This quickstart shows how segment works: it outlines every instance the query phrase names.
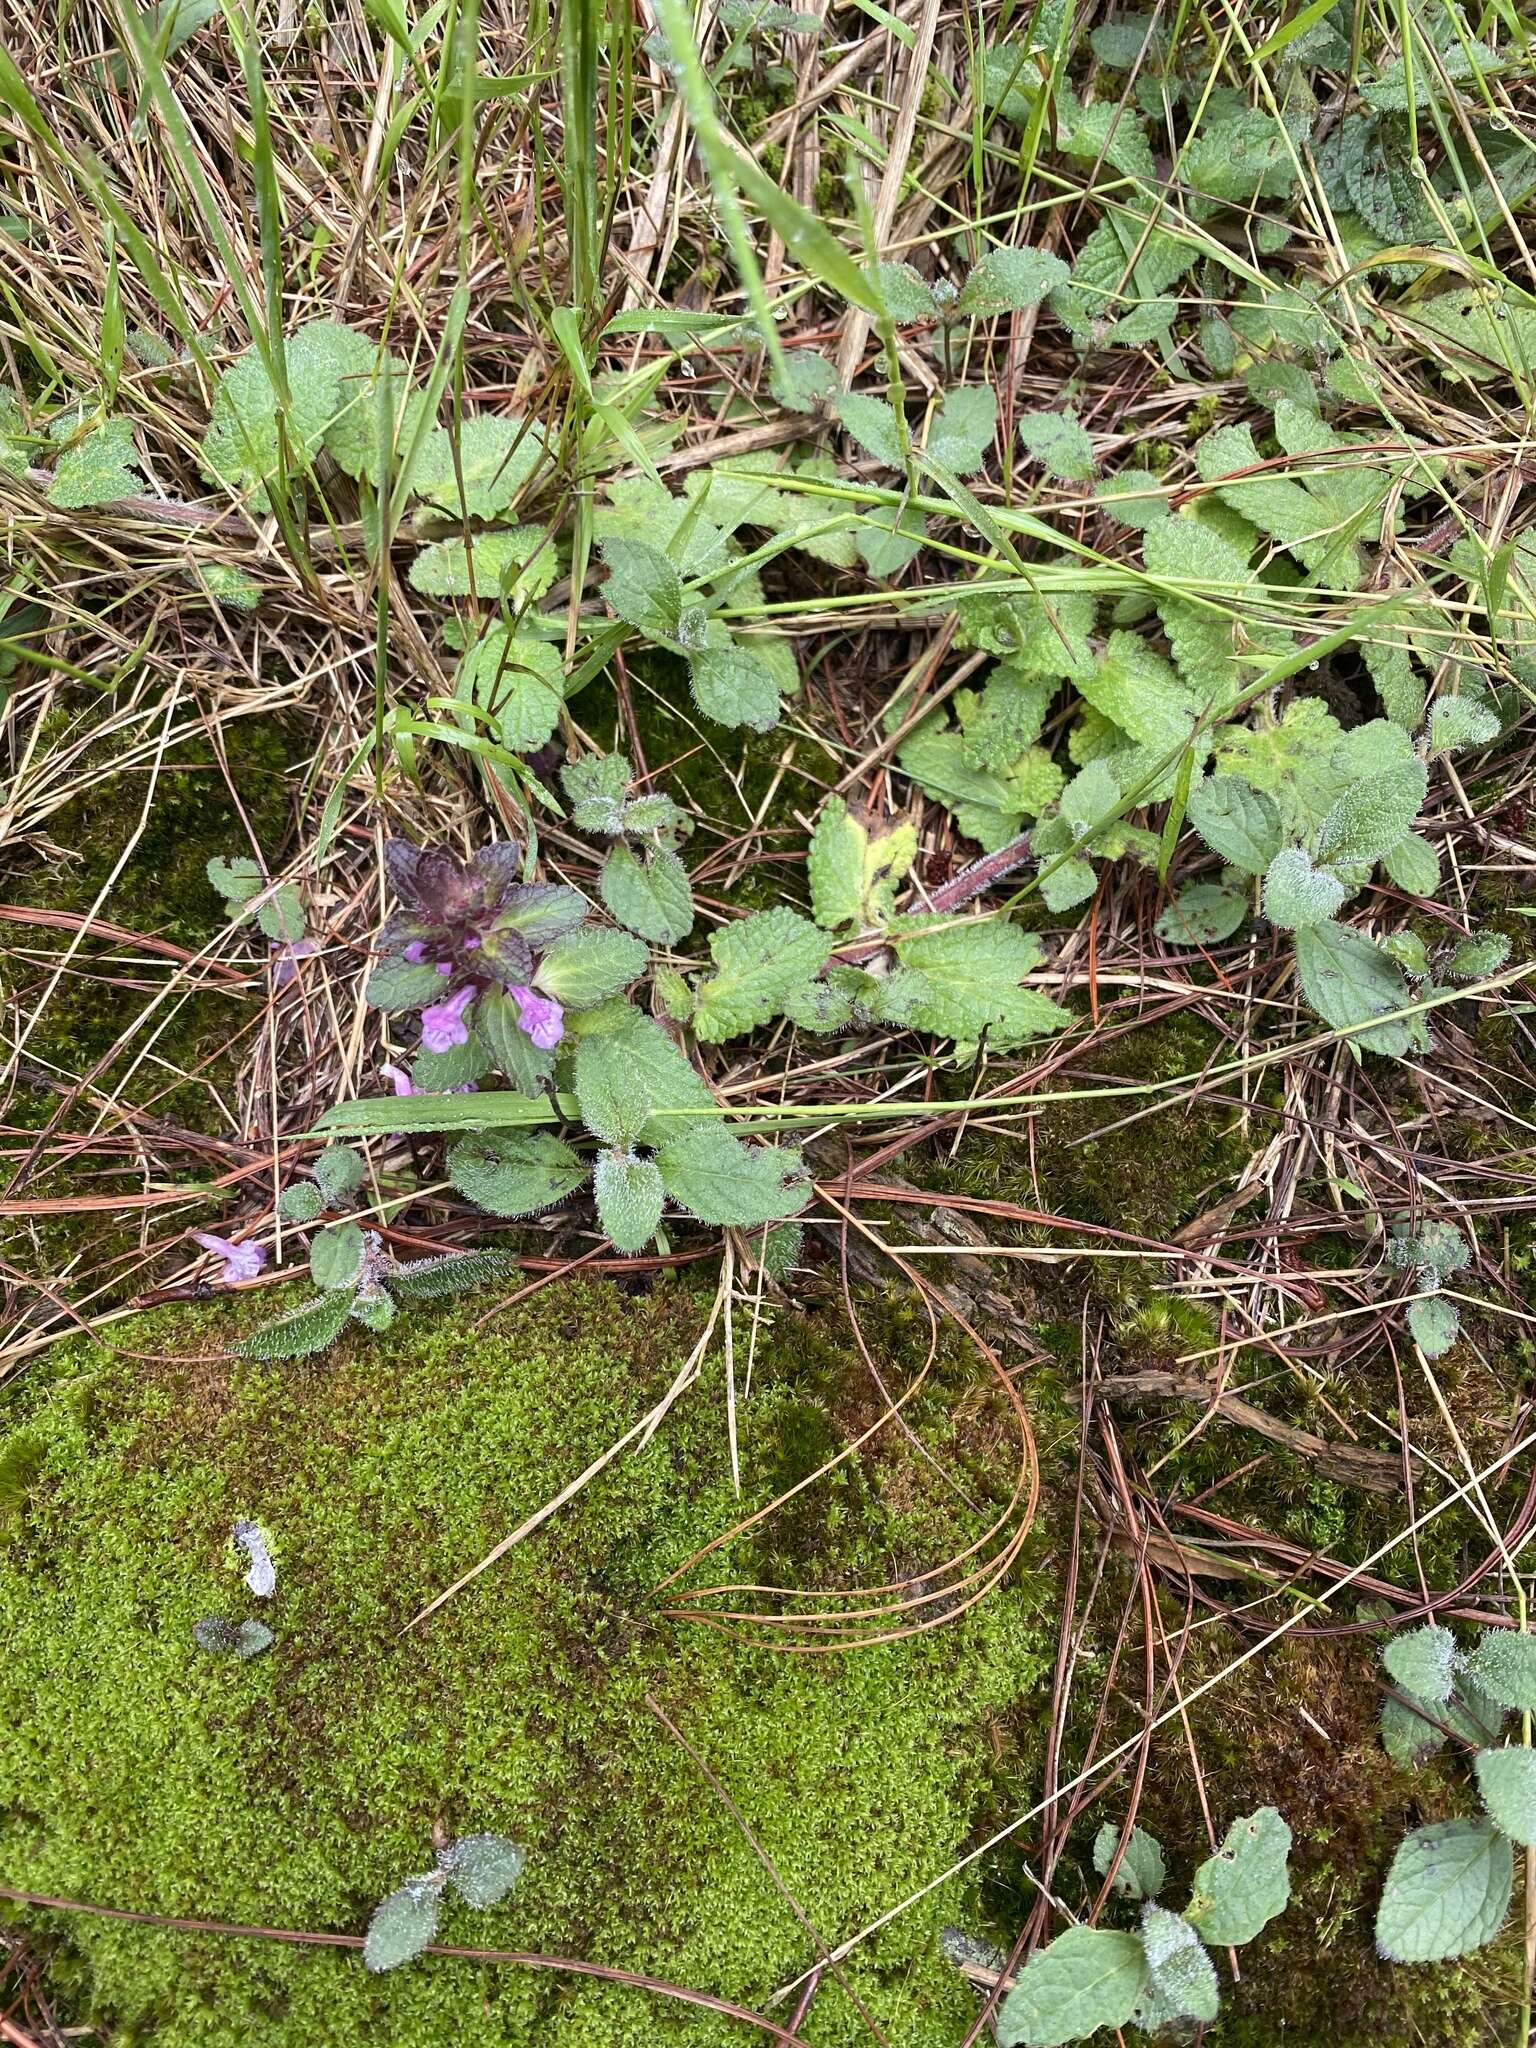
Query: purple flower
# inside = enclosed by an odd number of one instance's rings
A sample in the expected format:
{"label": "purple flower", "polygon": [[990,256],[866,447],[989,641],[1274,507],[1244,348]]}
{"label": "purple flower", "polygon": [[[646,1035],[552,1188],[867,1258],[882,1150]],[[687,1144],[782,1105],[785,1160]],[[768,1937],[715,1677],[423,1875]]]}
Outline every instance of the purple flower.
{"label": "purple flower", "polygon": [[386,1063],[379,1068],[381,1076],[391,1081],[396,1097],[412,1096],[420,1093],[405,1070],[394,1064]]}
{"label": "purple flower", "polygon": [[212,1233],[192,1232],[191,1236],[200,1246],[225,1261],[221,1278],[225,1284],[234,1284],[255,1279],[266,1265],[267,1251],[255,1242],[236,1243]]}
{"label": "purple flower", "polygon": [[443,1053],[468,1042],[469,1030],[463,1019],[464,1012],[475,997],[475,987],[471,983],[441,1002],[423,1009],[421,1020],[423,1048],[434,1053]]}
{"label": "purple flower", "polygon": [[509,989],[519,1008],[519,1024],[535,1046],[545,1050],[551,1049],[560,1042],[564,1034],[562,1006],[557,1000],[538,995],[530,987],[514,985]]}
{"label": "purple flower", "polygon": [[424,960],[427,950],[426,940],[422,939],[417,939],[409,942],[403,949],[403,957],[412,964],[418,964]]}

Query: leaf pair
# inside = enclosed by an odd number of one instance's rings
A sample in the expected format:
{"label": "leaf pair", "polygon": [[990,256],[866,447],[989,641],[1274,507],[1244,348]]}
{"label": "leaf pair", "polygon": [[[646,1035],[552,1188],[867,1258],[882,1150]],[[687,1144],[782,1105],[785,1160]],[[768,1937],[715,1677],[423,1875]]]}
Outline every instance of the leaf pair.
{"label": "leaf pair", "polygon": [[693,897],[687,873],[675,846],[692,825],[672,799],[661,792],[631,796],[632,768],[625,755],[582,758],[565,766],[561,777],[572,806],[572,823],[579,830],[615,841],[606,854],[598,890],[611,915],[641,937],[662,944],[674,944],[689,935],[694,921]]}
{"label": "leaf pair", "polygon": [[263,934],[274,943],[291,944],[305,937],[306,923],[302,899],[293,884],[282,884],[272,890],[260,863],[249,857],[237,856],[233,858],[214,857],[205,864],[208,880],[223,898],[230,919],[243,914],[256,897],[263,899],[255,904],[255,918]]}
{"label": "leaf pair", "polygon": [[362,1955],[369,1972],[386,1972],[414,1959],[431,1943],[438,1929],[443,1892],[451,1887],[469,1907],[482,1911],[500,1902],[516,1884],[526,1863],[526,1852],[503,1835],[483,1833],[461,1837],[439,1850],[435,1870],[412,1877],[381,1901],[369,1922]]}
{"label": "leaf pair", "polygon": [[660,549],[638,538],[616,536],[602,542],[602,556],[609,572],[603,595],[617,615],[651,641],[683,657],[688,664],[695,703],[703,713],[725,726],[767,731],[779,721],[780,680],[768,663],[715,619],[685,588],[676,566]]}

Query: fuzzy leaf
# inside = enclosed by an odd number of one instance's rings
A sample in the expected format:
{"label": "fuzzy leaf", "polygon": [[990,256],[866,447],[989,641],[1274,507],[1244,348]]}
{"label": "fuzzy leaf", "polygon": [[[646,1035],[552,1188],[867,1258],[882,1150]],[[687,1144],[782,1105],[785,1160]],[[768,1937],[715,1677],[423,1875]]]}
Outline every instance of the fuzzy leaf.
{"label": "fuzzy leaf", "polygon": [[403,1299],[439,1299],[479,1287],[520,1270],[517,1259],[511,1254],[489,1251],[470,1251],[408,1262],[394,1268],[389,1277],[390,1288]]}
{"label": "fuzzy leaf", "polygon": [[996,394],[987,384],[953,388],[946,394],[942,408],[930,425],[926,449],[935,459],[959,476],[967,476],[981,467],[996,435],[998,408]]}
{"label": "fuzzy leaf", "polygon": [[1460,942],[1446,967],[1448,979],[1469,981],[1480,979],[1495,973],[1503,966],[1511,951],[1511,940],[1504,933],[1485,933]]}
{"label": "fuzzy leaf", "polygon": [[1447,1628],[1433,1623],[1394,1637],[1382,1650],[1383,1666],[1398,1689],[1432,1705],[1437,1705],[1447,1700],[1452,1690],[1457,1655],[1455,1638]]}
{"label": "fuzzy leaf", "polygon": [[1460,1312],[1457,1304],[1437,1296],[1411,1301],[1405,1313],[1411,1334],[1427,1359],[1434,1360],[1448,1352],[1456,1341],[1460,1326]]}
{"label": "fuzzy leaf", "polygon": [[238,909],[261,891],[267,880],[259,864],[249,857],[224,858],[215,856],[206,862],[206,873],[211,884],[224,899],[231,910]]}
{"label": "fuzzy leaf", "polygon": [[278,474],[285,455],[289,473],[307,474],[321,449],[327,432],[353,398],[357,380],[372,376],[378,352],[374,343],[355,330],[332,320],[316,320],[299,327],[285,345],[285,368],[292,400],[279,441],[280,406],[265,367],[254,347],[238,358],[219,380],[202,446],[202,470],[209,481],[240,490],[261,511],[271,508],[267,486]]}
{"label": "fuzzy leaf", "polygon": [[236,1341],[230,1348],[235,1355],[248,1358],[273,1359],[311,1355],[327,1349],[338,1337],[345,1325],[350,1307],[350,1296],[344,1292],[328,1292],[313,1298],[290,1316]]}
{"label": "fuzzy leaf", "polygon": [[1127,467],[1096,485],[1095,497],[1111,517],[1123,525],[1144,529],[1169,516],[1166,488],[1153,472],[1139,467]]}
{"label": "fuzzy leaf", "polygon": [[482,600],[499,596],[514,604],[533,603],[550,588],[557,570],[557,556],[542,527],[520,526],[510,529],[449,538],[423,548],[409,567],[410,586],[427,595],[470,596],[472,567],[474,594]]}
{"label": "fuzzy leaf", "polygon": [[1428,898],[1434,895],[1438,887],[1441,873],[1439,857],[1432,845],[1418,833],[1409,831],[1383,856],[1383,865],[1388,876],[1397,887],[1416,897]]}
{"label": "fuzzy leaf", "polygon": [[433,1876],[412,1878],[380,1903],[369,1922],[363,1949],[364,1964],[370,1972],[379,1973],[393,1969],[415,1958],[432,1940],[438,1928],[441,1884],[434,1872]]}
{"label": "fuzzy leaf", "polygon": [[607,928],[587,927],[557,939],[542,958],[534,977],[534,986],[571,1009],[585,1009],[619,994],[644,973],[650,954],[643,942],[627,933]]}
{"label": "fuzzy leaf", "polygon": [[1029,248],[1000,248],[989,251],[969,274],[957,298],[956,311],[968,317],[984,317],[1026,309],[1041,302],[1053,289],[1066,282],[1069,274],[1066,264],[1051,252]]}
{"label": "fuzzy leaf", "polygon": [[[1214,1966],[1199,1936],[1185,1918],[1150,1903],[1143,1909],[1142,1939],[1150,1971],[1145,1997],[1148,2014],[1155,2009],[1158,2024],[1165,2025],[1175,2020],[1214,2021],[1219,2007],[1219,1987]],[[1145,2026],[1148,2020],[1138,2017],[1138,2024]]]}
{"label": "fuzzy leaf", "polygon": [[609,849],[598,885],[603,903],[616,920],[641,936],[656,943],[673,944],[688,936],[694,921],[693,899],[686,868],[676,854],[663,848],[640,853],[621,843]]}
{"label": "fuzzy leaf", "polygon": [[131,420],[110,418],[61,454],[46,493],[48,502],[62,508],[80,508],[111,503],[136,495],[142,488],[142,479],[136,472],[137,461]]}
{"label": "fuzzy leaf", "polygon": [[362,1230],[357,1223],[347,1222],[321,1229],[312,1240],[310,1251],[311,1275],[317,1287],[327,1290],[354,1289],[360,1277],[365,1248]]}
{"label": "fuzzy leaf", "polygon": [[526,1864],[526,1852],[506,1837],[495,1833],[479,1833],[458,1838],[439,1857],[440,1866],[447,1874],[449,1884],[472,1909],[485,1910],[499,1903],[516,1884]]}
{"label": "fuzzy leaf", "polygon": [[1189,797],[1187,815],[1190,823],[1214,853],[1249,875],[1263,875],[1281,849],[1282,835],[1280,817],[1272,799],[1235,776],[1214,775],[1194,785]]}
{"label": "fuzzy leaf", "polygon": [[458,519],[494,520],[511,506],[539,467],[545,452],[543,436],[535,421],[483,414],[463,419],[458,425],[458,463],[454,456],[454,437],[447,429],[435,428],[425,437],[410,482],[415,493]]}
{"label": "fuzzy leaf", "polygon": [[386,1012],[406,1011],[425,1007],[441,999],[444,984],[431,961],[412,962],[397,954],[384,957],[371,971],[364,989],[365,1000],[374,1007]]}
{"label": "fuzzy leaf", "polygon": [[1408,834],[1425,798],[1428,772],[1418,759],[1350,784],[1324,819],[1317,835],[1316,850],[1319,858],[1333,862],[1373,862],[1390,852]]}
{"label": "fuzzy leaf", "polygon": [[606,601],[623,620],[652,639],[671,646],[678,646],[684,605],[683,588],[675,566],[659,548],[636,538],[613,536],[601,542],[601,554],[609,573],[601,592]]}
{"label": "fuzzy leaf", "polygon": [[1219,1851],[1196,1870],[1187,1918],[1206,1940],[1217,1946],[1240,1945],[1254,1938],[1269,1921],[1285,1909],[1290,1893],[1288,1862],[1292,1832],[1276,1809],[1265,1807],[1232,1823]]}
{"label": "fuzzy leaf", "polygon": [[355,1192],[362,1184],[365,1168],[361,1155],[349,1145],[333,1144],[325,1148],[315,1160],[313,1169],[316,1180],[331,1204],[339,1203]]}
{"label": "fuzzy leaf", "polygon": [[1500,1706],[1526,1712],[1536,1712],[1536,1636],[1516,1630],[1489,1629],[1484,1631],[1467,1661],[1467,1671],[1485,1693]]}
{"label": "fuzzy leaf", "polygon": [[717,1124],[699,1124],[662,1143],[655,1160],[668,1195],[698,1220],[715,1226],[749,1228],[783,1220],[799,1213],[809,1201],[811,1189],[800,1177],[799,1153],[785,1148],[748,1147]]}
{"label": "fuzzy leaf", "polygon": [[1090,437],[1070,408],[1059,411],[1031,411],[1022,413],[1018,420],[1019,437],[1027,453],[1040,463],[1052,477],[1065,481],[1083,481],[1092,477],[1094,469],[1093,445]]}
{"label": "fuzzy leaf", "polygon": [[769,731],[778,721],[780,713],[780,692],[774,673],[744,644],[733,641],[725,645],[704,647],[691,656],[690,669],[694,699],[705,715],[728,727],[746,727],[759,732]]}
{"label": "fuzzy leaf", "polygon": [[1379,1952],[1398,1962],[1433,1962],[1467,1954],[1490,1942],[1505,1922],[1512,1890],[1513,1862],[1509,1839],[1489,1820],[1454,1820],[1419,1828],[1400,1844],[1390,1868],[1376,1918],[1375,1935]]}
{"label": "fuzzy leaf", "polygon": [[[1326,1024],[1336,1030],[1350,1030],[1409,1005],[1409,993],[1398,966],[1364,935],[1330,922],[1298,930],[1296,941],[1297,968],[1304,995]],[[1354,1030],[1353,1043],[1366,1049],[1400,1056],[1415,1040],[1411,1019],[1403,1019],[1370,1030]]]}
{"label": "fuzzy leaf", "polygon": [[1474,1761],[1477,1783],[1488,1814],[1504,1834],[1523,1847],[1536,1846],[1536,1752],[1523,1746],[1480,1750]]}
{"label": "fuzzy leaf", "polygon": [[1246,920],[1250,910],[1250,900],[1244,893],[1215,884],[1194,884],[1183,889],[1156,920],[1155,933],[1167,944],[1207,946],[1219,943],[1232,936]]}
{"label": "fuzzy leaf", "polygon": [[258,926],[266,937],[278,944],[291,944],[305,936],[306,922],[301,895],[295,887],[286,884],[281,886],[265,901],[258,905],[256,914]]}
{"label": "fuzzy leaf", "polygon": [[301,1223],[312,1221],[319,1216],[326,1205],[320,1189],[310,1182],[300,1181],[289,1184],[280,1192],[277,1205],[279,1215],[286,1221]]}
{"label": "fuzzy leaf", "polygon": [[[1111,1888],[1116,1896],[1135,1901],[1157,1897],[1166,1879],[1166,1866],[1161,1846],[1150,1833],[1133,1824]],[[1093,1866],[1101,1877],[1107,1874],[1113,1862],[1121,1831],[1114,1822],[1106,1822],[1099,1830],[1093,1846]]]}
{"label": "fuzzy leaf", "polygon": [[491,713],[498,739],[510,752],[532,752],[547,743],[556,729],[565,699],[565,672],[560,653],[551,643],[515,633],[496,621],[469,647],[458,668],[456,686],[459,696]]}
{"label": "fuzzy leaf", "polygon": [[1432,708],[1429,725],[1430,746],[1438,752],[1469,746],[1489,744],[1499,736],[1500,722],[1497,712],[1489,705],[1473,698],[1456,697],[1439,699]]}
{"label": "fuzzy leaf", "polygon": [[450,1148],[446,1162],[449,1179],[458,1192],[492,1215],[523,1218],[551,1207],[566,1199],[587,1178],[588,1166],[565,1141],[548,1132],[531,1132],[510,1136],[485,1135],[463,1138]]}
{"label": "fuzzy leaf", "polygon": [[1147,1980],[1148,1966],[1142,1943],[1135,1934],[1077,1926],[1066,1931],[1031,1959],[997,2013],[997,2038],[1001,2048],[1057,2048],[1057,2044],[1083,2039],[1102,2028],[1122,2026],[1128,2021]]}
{"label": "fuzzy leaf", "polygon": [[1264,878],[1263,899],[1265,914],[1278,926],[1289,931],[1311,927],[1333,918],[1345,899],[1345,887],[1330,870],[1314,867],[1305,850],[1293,847],[1280,850],[1271,863]]}
{"label": "fuzzy leaf", "polygon": [[906,465],[895,415],[889,403],[863,393],[848,392],[836,401],[836,410],[841,423],[867,453],[886,466],[899,469]]}
{"label": "fuzzy leaf", "polygon": [[715,1043],[750,1031],[775,1016],[787,996],[821,970],[831,951],[831,942],[814,924],[785,906],[730,922],[711,934],[709,943],[716,971],[696,987],[695,1031],[702,1042]]}
{"label": "fuzzy leaf", "polygon": [[937,308],[933,290],[909,263],[891,261],[874,265],[874,281],[891,320],[899,325],[932,318]]}
{"label": "fuzzy leaf", "polygon": [[665,1196],[661,1173],[653,1160],[608,1150],[598,1156],[595,1173],[596,1204],[600,1222],[618,1251],[628,1253],[640,1252],[653,1236],[661,1220]]}
{"label": "fuzzy leaf", "polygon": [[1021,987],[1024,976],[1039,965],[1044,953],[1038,937],[996,917],[960,921],[937,917],[932,928],[905,932],[895,943],[901,971],[887,985],[888,992],[894,988],[901,1012],[893,1021],[970,1043],[986,1032],[993,1046],[1003,1050],[1065,1028],[1073,1021],[1070,1014],[1041,993]]}
{"label": "fuzzy leaf", "polygon": [[830,931],[851,923],[859,926],[887,920],[894,910],[894,887],[909,871],[917,851],[917,831],[908,823],[894,824],[876,831],[839,796],[832,796],[824,807],[811,840],[808,865],[813,915],[817,923]]}

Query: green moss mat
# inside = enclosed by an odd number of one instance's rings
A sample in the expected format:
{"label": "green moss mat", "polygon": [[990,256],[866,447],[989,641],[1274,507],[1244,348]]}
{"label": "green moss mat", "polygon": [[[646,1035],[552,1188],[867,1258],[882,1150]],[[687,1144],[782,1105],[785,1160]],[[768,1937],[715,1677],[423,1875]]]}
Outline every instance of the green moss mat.
{"label": "green moss mat", "polygon": [[[523,1884],[502,1908],[444,1913],[443,1940],[586,1956],[755,2005],[814,1960],[815,1950],[733,1820],[645,1703],[652,1692],[722,1780],[801,1907],[829,1942],[862,1926],[964,1851],[998,1763],[988,1724],[1043,1717],[1051,1628],[1028,1586],[1012,1585],[951,1627],[897,1644],[829,1658],[777,1655],[659,1614],[656,1581],[824,1452],[812,1419],[850,1367],[806,1322],[774,1333],[743,1420],[743,1500],[730,1487],[722,1387],[706,1373],[643,1452],[625,1458],[417,1633],[400,1626],[646,1412],[689,1353],[698,1310],[682,1293],[633,1300],[600,1285],[562,1285],[477,1328],[477,1310],[404,1319],[385,1341],[351,1337],[333,1359],[270,1368],[213,1357],[251,1303],[145,1319],[114,1333],[128,1356],[80,1346],[11,1395],[10,1509],[0,1547],[0,1869],[7,1883],[114,1905],[308,1929],[360,1931],[377,1897],[429,1862],[431,1825],[512,1833],[532,1852]],[[69,2003],[162,2048],[267,2048],[338,2041],[402,2048],[465,2043],[585,2048],[754,2038],[714,2015],[587,1981],[433,1957],[373,1980],[354,1955],[29,1913],[25,1924],[57,1931],[56,1973]],[[941,1481],[900,1439],[826,1489],[823,1517],[797,1521],[805,1583],[882,1584],[968,1541]],[[852,1978],[892,2039],[914,2048],[960,2039],[975,2001],[938,1956],[937,1930],[976,1905],[956,1882],[857,1953]],[[249,1665],[205,1656],[190,1639],[199,1617],[261,1613],[276,1647]],[[246,1594],[227,1537],[241,1514],[271,1531],[280,1587],[270,1604]],[[768,1580],[786,1573],[785,1533],[773,1520],[711,1560],[712,1577]],[[830,1984],[814,2006],[808,2037],[829,2045],[868,2037],[847,1996]],[[938,1402],[925,1441],[945,1454]]]}

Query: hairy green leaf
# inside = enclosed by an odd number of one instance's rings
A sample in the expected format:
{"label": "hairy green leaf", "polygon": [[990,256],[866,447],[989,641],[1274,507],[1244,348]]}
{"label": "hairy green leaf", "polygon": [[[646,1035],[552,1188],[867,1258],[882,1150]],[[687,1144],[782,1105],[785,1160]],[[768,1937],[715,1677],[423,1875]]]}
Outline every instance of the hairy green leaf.
{"label": "hairy green leaf", "polygon": [[364,1941],[363,1957],[366,1968],[373,1973],[386,1972],[414,1959],[432,1940],[438,1928],[441,1884],[438,1874],[412,1878],[382,1901],[371,1918]]}
{"label": "hairy green leaf", "polygon": [[495,1833],[478,1833],[457,1838],[440,1857],[440,1867],[446,1872],[449,1884],[472,1909],[485,1910],[499,1903],[515,1886],[526,1864],[526,1852],[506,1837]]}
{"label": "hairy green leaf", "polygon": [[1485,1629],[1467,1661],[1469,1674],[1486,1694],[1501,1707],[1536,1713],[1536,1636],[1517,1630]]}
{"label": "hairy green leaf", "polygon": [[693,899],[686,868],[676,854],[660,847],[640,853],[621,843],[609,849],[601,874],[599,888],[603,903],[617,921],[653,943],[672,944],[686,937],[694,923]]}
{"label": "hairy green leaf", "polygon": [[1422,761],[1415,759],[1350,784],[1324,819],[1317,834],[1316,851],[1319,859],[1335,862],[1372,862],[1391,852],[1410,830],[1427,792],[1427,772]]}
{"label": "hairy green leaf", "polygon": [[[1161,1846],[1150,1833],[1133,1824],[1111,1887],[1116,1896],[1134,1901],[1155,1898],[1166,1880],[1166,1866]],[[1097,1833],[1092,1851],[1094,1868],[1102,1876],[1107,1875],[1113,1863],[1122,1832],[1114,1822],[1105,1822]]]}
{"label": "hairy green leaf", "polygon": [[1195,1874],[1187,1919],[1206,1940],[1217,1946],[1240,1945],[1254,1938],[1288,1903],[1290,1888],[1288,1861],[1292,1837],[1288,1825],[1274,1807],[1264,1807],[1233,1822],[1215,1856],[1203,1863]]}
{"label": "hairy green leaf", "polygon": [[491,1133],[462,1138],[449,1149],[446,1162],[449,1179],[457,1191],[488,1213],[505,1217],[522,1217],[545,1210],[564,1200],[587,1179],[588,1164],[564,1141],[549,1131],[503,1136]]}
{"label": "hairy green leaf", "polygon": [[743,1034],[770,1020],[790,993],[820,971],[831,951],[831,942],[811,921],[782,906],[730,922],[711,934],[709,943],[716,971],[696,987],[695,1029],[702,1042],[716,1042]]}
{"label": "hairy green leaf", "polygon": [[1536,1751],[1523,1747],[1481,1750],[1473,1760],[1478,1786],[1489,1816],[1511,1840],[1525,1847],[1536,1846]]}
{"label": "hairy green leaf", "polygon": [[49,503],[62,508],[80,508],[111,503],[136,495],[143,488],[142,479],[136,472],[137,459],[131,420],[109,418],[61,454],[46,493]]}
{"label": "hairy green leaf", "polygon": [[1248,917],[1251,906],[1247,895],[1235,889],[1209,883],[1189,885],[1182,890],[1156,920],[1155,933],[1167,944],[1206,946],[1220,943],[1233,935]]}
{"label": "hairy green leaf", "polygon": [[1303,993],[1321,1018],[1334,1030],[1351,1030],[1356,1046],[1399,1056],[1417,1040],[1411,1018],[1363,1030],[1357,1028],[1408,1006],[1410,997],[1400,969],[1367,936],[1330,922],[1300,929],[1296,938],[1297,967]]}
{"label": "hairy green leaf", "polygon": [[1382,1651],[1382,1663],[1393,1683],[1401,1690],[1434,1705],[1448,1700],[1452,1689],[1457,1655],[1455,1638],[1449,1630],[1437,1624],[1428,1624],[1394,1637]]}
{"label": "hairy green leaf", "polygon": [[618,1251],[630,1253],[641,1251],[654,1235],[661,1219],[665,1195],[661,1174],[654,1160],[609,1150],[598,1155],[595,1172],[595,1193],[599,1220]]}
{"label": "hairy green leaf", "polygon": [[534,976],[534,986],[572,1009],[586,1009],[621,992],[643,974],[649,957],[645,944],[627,933],[599,927],[587,927],[558,938],[545,953]]}
{"label": "hairy green leaf", "polygon": [[1219,2007],[1219,1987],[1214,1966],[1198,1934],[1185,1918],[1149,1902],[1142,1910],[1142,1939],[1150,1972],[1142,2007],[1138,2008],[1137,2024],[1147,2027],[1154,2011],[1157,2026],[1179,2020],[1214,2021]]}
{"label": "hairy green leaf", "polygon": [[1051,252],[1032,248],[996,248],[986,253],[968,275],[956,301],[956,312],[969,317],[985,317],[1026,309],[1041,302],[1056,287],[1065,283],[1069,274],[1066,264]]}
{"label": "hairy green leaf", "polygon": [[1067,481],[1083,481],[1093,476],[1094,458],[1091,438],[1070,408],[1059,411],[1026,411],[1018,416],[1018,434],[1026,452],[1041,464],[1052,477]]}
{"label": "hairy green leaf", "polygon": [[352,1221],[324,1228],[315,1235],[310,1248],[310,1271],[316,1286],[325,1290],[354,1289],[360,1278],[365,1249],[363,1233],[359,1225]]}
{"label": "hairy green leaf", "polygon": [[1001,2048],[1056,2048],[1058,2044],[1084,2039],[1101,2028],[1120,2027],[1128,2021],[1147,1980],[1148,1964],[1141,1940],[1135,1934],[1076,1926],[1066,1931],[1031,1959],[997,2013],[997,2038]]}
{"label": "hairy green leaf", "polygon": [[1390,1868],[1376,1917],[1375,1934],[1379,1952],[1398,1962],[1432,1962],[1467,1954],[1491,1942],[1505,1921],[1512,1891],[1513,1865],[1510,1841],[1490,1820],[1453,1820],[1417,1829],[1400,1844]]}
{"label": "hairy green leaf", "polygon": [[1315,867],[1303,848],[1283,848],[1270,864],[1264,879],[1263,896],[1265,915],[1280,928],[1292,930],[1315,926],[1333,917],[1346,899],[1344,886],[1330,870]]}
{"label": "hairy green leaf", "polygon": [[1011,923],[990,917],[962,920],[936,916],[928,926],[905,930],[895,941],[900,970],[887,981],[882,999],[882,1013],[913,1028],[971,1043],[986,1033],[993,1047],[1004,1050],[1068,1027],[1072,1016],[1040,992],[1022,987],[1023,978],[1040,964],[1043,950],[1039,938]]}
{"label": "hairy green leaf", "polygon": [[1207,845],[1225,861],[1251,875],[1263,875],[1282,847],[1282,827],[1274,801],[1236,776],[1214,775],[1194,785],[1189,795],[1187,819]]}
{"label": "hairy green leaf", "polygon": [[800,1178],[799,1154],[784,1148],[748,1147],[717,1124],[698,1124],[665,1141],[655,1159],[668,1194],[699,1221],[716,1226],[749,1228],[786,1219],[800,1212],[810,1199],[810,1186]]}
{"label": "hairy green leaf", "polygon": [[278,1359],[309,1355],[325,1350],[336,1340],[346,1323],[350,1307],[350,1297],[345,1292],[324,1293],[306,1303],[290,1316],[236,1341],[230,1348],[236,1356],[261,1359]]}

